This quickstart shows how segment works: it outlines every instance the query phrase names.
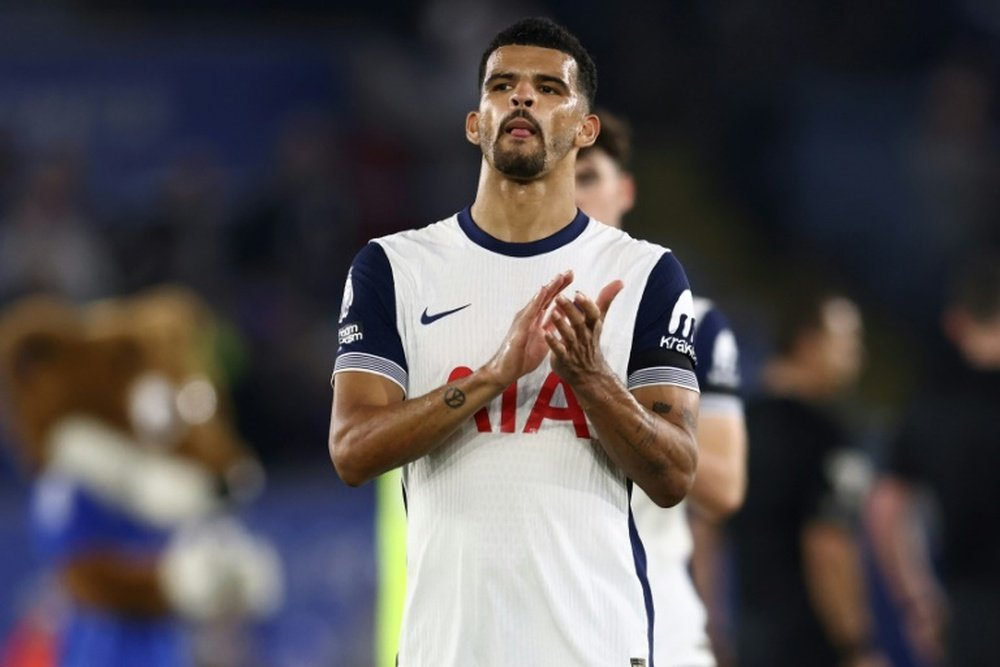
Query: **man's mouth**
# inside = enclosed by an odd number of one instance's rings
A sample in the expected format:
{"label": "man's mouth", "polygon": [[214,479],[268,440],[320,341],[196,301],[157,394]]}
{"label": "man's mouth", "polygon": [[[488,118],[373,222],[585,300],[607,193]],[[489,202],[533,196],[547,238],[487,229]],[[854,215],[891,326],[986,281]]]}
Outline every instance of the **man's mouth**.
{"label": "man's mouth", "polygon": [[515,118],[508,122],[504,128],[505,132],[515,137],[522,138],[527,138],[537,134],[537,128],[532,122],[524,118]]}

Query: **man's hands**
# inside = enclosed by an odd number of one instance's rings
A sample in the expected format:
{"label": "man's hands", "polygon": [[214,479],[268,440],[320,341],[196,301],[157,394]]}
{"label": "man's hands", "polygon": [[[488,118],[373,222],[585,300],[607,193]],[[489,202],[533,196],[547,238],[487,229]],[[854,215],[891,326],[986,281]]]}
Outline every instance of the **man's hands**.
{"label": "man's hands", "polygon": [[599,346],[604,317],[611,303],[624,286],[620,280],[612,281],[602,289],[595,302],[578,291],[572,301],[559,294],[573,282],[573,271],[566,271],[556,276],[539,290],[529,303],[517,313],[506,336],[494,357],[487,363],[486,368],[501,387],[505,387],[538,367],[549,352],[552,369],[571,384],[575,385],[585,380],[589,374],[608,370]]}
{"label": "man's hands", "polygon": [[[580,334],[567,321],[558,326],[547,312],[557,297],[574,279],[571,271],[556,275],[516,315],[496,354],[482,367],[470,375],[451,381],[421,396],[406,398],[401,388],[389,379],[362,371],[338,373],[335,387],[329,441],[331,459],[342,479],[349,485],[356,486],[386,471],[415,460],[435,450],[461,425],[518,379],[538,368],[548,354],[552,354],[553,367],[567,373],[570,382],[584,378],[596,384],[592,395],[601,399],[581,395],[581,403],[599,404],[611,388],[622,393],[613,402],[630,401],[641,415],[641,407],[607,368],[599,349],[600,324],[612,300],[622,286],[617,280],[603,290],[594,304],[580,294],[575,302],[583,309],[576,312],[574,303],[562,298],[559,308],[561,318],[573,317]],[[551,349],[554,343],[559,343],[559,351]],[[629,473],[631,469],[627,461],[623,468]],[[570,341],[569,332],[572,328],[575,338]],[[558,328],[559,335],[547,336]]]}
{"label": "man's hands", "polygon": [[551,351],[551,365],[554,371],[574,387],[585,381],[589,375],[596,372],[609,371],[599,345],[604,318],[611,303],[624,286],[620,280],[615,280],[602,289],[595,302],[578,291],[572,301],[562,296],[555,297],[555,306],[549,318],[550,324],[545,331],[545,341]]}
{"label": "man's hands", "polygon": [[556,296],[573,281],[573,271],[567,271],[557,275],[539,290],[529,303],[517,313],[498,351],[485,367],[502,389],[526,374],[534,370],[541,364],[549,350],[546,341],[546,327],[551,325],[546,320],[546,313]]}
{"label": "man's hands", "polygon": [[594,301],[578,291],[572,300],[556,295],[551,313],[541,326],[553,371],[567,382],[597,433],[599,443],[614,464],[643,489],[656,504],[666,507],[676,505],[691,488],[697,463],[697,449],[694,438],[697,421],[698,393],[684,388],[667,385],[645,387],[634,393],[630,392],[609,366],[600,348],[600,340],[604,319],[612,302],[624,287],[620,280],[614,280],[602,289]]}

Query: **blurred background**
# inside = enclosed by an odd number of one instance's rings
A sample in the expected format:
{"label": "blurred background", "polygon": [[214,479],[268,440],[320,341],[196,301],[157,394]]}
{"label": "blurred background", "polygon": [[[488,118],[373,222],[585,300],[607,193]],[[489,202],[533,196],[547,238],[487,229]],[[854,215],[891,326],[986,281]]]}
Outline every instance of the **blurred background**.
{"label": "blurred background", "polygon": [[[178,282],[196,290],[226,324],[224,363],[240,432],[259,454],[270,477],[264,496],[245,510],[246,523],[275,541],[286,564],[287,592],[284,609],[259,630],[262,665],[369,665],[374,587],[373,490],[344,488],[329,464],[326,445],[336,321],[347,265],[366,239],[447,217],[472,201],[480,154],[463,139],[463,115],[477,104],[476,72],[483,47],[500,28],[525,15],[548,15],[569,27],[593,53],[600,69],[599,103],[633,122],[639,201],[627,224],[631,233],[674,248],[697,291],[713,296],[729,315],[741,342],[745,382],[753,392],[757,369],[772,345],[769,318],[787,286],[806,279],[839,286],[862,306],[869,359],[852,414],[876,454],[903,405],[938,357],[937,322],[948,274],[973,249],[1000,243],[1000,113],[996,104],[1000,71],[1000,4],[986,0],[820,0],[462,2],[458,0],[345,2],[312,0],[6,0],[0,4],[0,308],[25,294],[46,290],[79,301],[126,294],[163,282]],[[0,473],[0,639],[32,603],[43,577],[26,523],[29,479],[5,456]]]}

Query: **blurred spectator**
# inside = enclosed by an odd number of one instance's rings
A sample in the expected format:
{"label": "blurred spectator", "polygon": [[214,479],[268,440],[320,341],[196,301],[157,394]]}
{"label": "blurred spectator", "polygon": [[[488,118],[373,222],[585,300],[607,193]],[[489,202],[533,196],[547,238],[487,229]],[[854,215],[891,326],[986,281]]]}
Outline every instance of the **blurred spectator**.
{"label": "blurred spectator", "polygon": [[285,283],[318,312],[329,312],[342,287],[342,276],[357,247],[357,215],[352,187],[352,175],[331,120],[320,116],[305,115],[292,118],[280,136],[277,146],[275,172],[243,213],[239,215],[232,231],[231,245],[236,270],[241,277],[278,284]]}
{"label": "blurred spectator", "polygon": [[936,328],[935,315],[944,305],[948,269],[988,239],[1000,213],[1000,145],[991,119],[994,108],[995,87],[990,77],[979,68],[962,62],[945,62],[934,69],[928,78],[915,136],[911,137],[904,157],[914,204],[908,222],[909,243],[905,244],[906,282],[909,286],[907,307],[931,333]]}
{"label": "blurred spectator", "polygon": [[991,121],[995,92],[991,79],[976,68],[958,63],[944,63],[932,72],[926,90],[919,134],[911,147],[910,163],[915,181],[914,190],[920,200],[921,224],[928,239],[933,241],[937,260],[949,259],[958,250],[968,250],[970,240],[983,237],[998,200],[995,189],[1000,185],[1000,162],[996,151],[997,141]]}
{"label": "blurred spectator", "polygon": [[[902,615],[912,647],[925,664],[961,667],[984,667],[1000,665],[1000,534],[996,529],[1000,524],[1000,271],[1000,256],[994,255],[968,265],[957,284],[941,323],[956,352],[940,375],[931,382],[912,403],[890,447],[883,476],[871,497],[870,516],[873,542],[892,595]],[[930,544],[938,546],[940,578],[933,568]]]}
{"label": "blurred spectator", "polygon": [[84,209],[81,193],[80,165],[71,152],[61,152],[44,157],[31,173],[20,197],[0,222],[0,299],[9,299],[19,295],[40,291],[51,292],[78,300],[108,295],[114,287],[115,273],[109,252]]}
{"label": "blurred spectator", "polygon": [[276,171],[257,198],[234,223],[227,242],[233,259],[233,318],[246,336],[250,365],[235,392],[242,432],[251,433],[268,463],[305,461],[315,453],[314,444],[324,442],[328,427],[330,355],[335,348],[334,323],[329,316],[339,299],[347,266],[356,249],[357,214],[351,189],[353,179],[331,121],[314,115],[293,118],[278,141]]}
{"label": "blurred spectator", "polygon": [[122,274],[122,290],[128,292],[164,283],[182,283],[217,302],[231,272],[226,262],[226,253],[222,243],[222,229],[227,211],[225,189],[227,176],[223,167],[212,153],[204,149],[186,153],[167,168],[157,200],[144,207],[136,218],[125,221],[119,230],[116,247]]}
{"label": "blurred spectator", "polygon": [[788,308],[777,331],[777,351],[763,369],[763,395],[748,402],[746,416],[749,435],[748,484],[746,503],[731,523],[736,562],[738,665],[749,667],[784,665],[858,667],[885,664],[873,642],[874,633],[867,605],[855,520],[869,471],[863,458],[850,447],[850,437],[832,410],[836,399],[854,384],[863,365],[862,326],[859,309],[847,298],[806,292],[802,296],[786,295]]}

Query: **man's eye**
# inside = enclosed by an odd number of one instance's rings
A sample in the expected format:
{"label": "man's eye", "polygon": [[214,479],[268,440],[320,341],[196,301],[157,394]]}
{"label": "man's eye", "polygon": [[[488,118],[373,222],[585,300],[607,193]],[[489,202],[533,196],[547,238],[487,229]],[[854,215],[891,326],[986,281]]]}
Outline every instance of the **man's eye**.
{"label": "man's eye", "polygon": [[556,92],[555,89],[550,86],[548,86],[542,85],[544,86],[540,86],[540,91],[543,93],[547,94],[551,94]]}
{"label": "man's eye", "polygon": [[493,86],[493,90],[502,92],[510,89],[510,84],[506,83],[500,83]]}
{"label": "man's eye", "polygon": [[592,172],[584,172],[576,175],[576,183],[578,187],[587,187],[593,185],[597,180],[597,174]]}

